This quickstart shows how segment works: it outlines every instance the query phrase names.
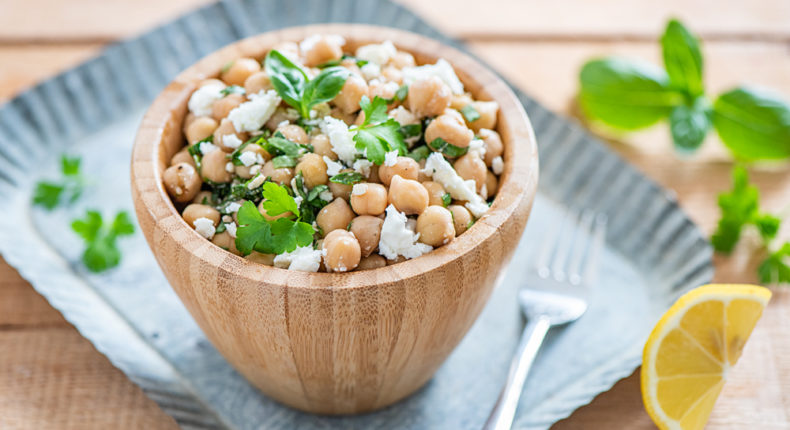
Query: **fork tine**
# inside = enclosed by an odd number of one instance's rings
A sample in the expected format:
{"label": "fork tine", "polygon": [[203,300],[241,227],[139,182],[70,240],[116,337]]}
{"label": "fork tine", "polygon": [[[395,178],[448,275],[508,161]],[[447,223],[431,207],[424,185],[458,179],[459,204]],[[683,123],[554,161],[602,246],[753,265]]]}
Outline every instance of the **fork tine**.
{"label": "fork tine", "polygon": [[590,242],[589,238],[591,234],[591,230],[594,218],[594,213],[589,210],[585,210],[582,214],[578,233],[571,252],[570,262],[568,268],[568,281],[574,285],[579,285],[582,280],[581,268]]}
{"label": "fork tine", "polygon": [[540,247],[535,259],[535,268],[538,275],[542,278],[549,278],[551,271],[549,264],[552,257],[558,244],[557,238],[561,236],[563,226],[568,215],[567,213],[561,216],[559,223],[551,223],[547,232],[544,236]]}
{"label": "fork tine", "polygon": [[551,270],[556,281],[561,282],[565,281],[566,275],[565,270],[569,254],[575,240],[576,226],[579,216],[578,211],[571,211],[562,224],[562,227],[559,233],[554,239],[557,244],[557,246],[551,266]]}
{"label": "fork tine", "polygon": [[605,240],[608,219],[605,214],[597,214],[595,218],[592,235],[592,241],[589,248],[588,257],[583,270],[582,279],[588,283],[594,283],[597,277],[598,265],[597,261]]}

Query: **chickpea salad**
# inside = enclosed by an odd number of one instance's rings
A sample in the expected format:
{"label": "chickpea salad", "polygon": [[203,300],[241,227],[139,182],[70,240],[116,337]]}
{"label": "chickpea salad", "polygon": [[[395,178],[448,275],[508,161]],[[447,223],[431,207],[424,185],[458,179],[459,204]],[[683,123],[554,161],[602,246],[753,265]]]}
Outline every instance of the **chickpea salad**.
{"label": "chickpea salad", "polygon": [[411,54],[397,49],[390,41],[360,46],[352,53],[343,51],[347,42],[338,35],[314,35],[298,43],[280,43],[262,59],[240,58],[223,66],[219,78],[203,80],[190,96],[183,128],[186,145],[174,155],[163,175],[163,184],[187,223],[200,235],[226,250],[255,262],[293,270],[343,272],[381,267],[417,257],[449,243],[486,213],[498,190],[499,176],[504,171],[503,144],[496,128],[499,107],[496,102],[473,100],[446,59],[419,66]]}

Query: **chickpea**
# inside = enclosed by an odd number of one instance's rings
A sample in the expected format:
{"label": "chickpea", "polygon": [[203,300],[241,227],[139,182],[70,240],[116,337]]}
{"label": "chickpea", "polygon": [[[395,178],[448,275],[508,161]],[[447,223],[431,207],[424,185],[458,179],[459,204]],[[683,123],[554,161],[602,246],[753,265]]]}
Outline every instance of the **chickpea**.
{"label": "chickpea", "polygon": [[499,134],[495,131],[488,129],[480,129],[478,133],[485,146],[485,152],[484,161],[487,166],[491,167],[494,158],[502,155],[504,147]]}
{"label": "chickpea", "polygon": [[497,102],[491,101],[476,101],[471,103],[471,106],[480,114],[480,118],[468,124],[476,132],[483,128],[492,130],[496,127],[497,121],[497,116],[499,107]]}
{"label": "chickpea", "polygon": [[442,114],[429,123],[425,131],[425,139],[428,143],[433,142],[436,138],[440,138],[448,143],[462,148],[466,148],[474,137],[474,133],[465,125],[462,119],[460,120],[452,115],[448,114]]}
{"label": "chickpea", "polygon": [[319,36],[311,46],[302,52],[305,66],[312,67],[325,63],[329,61],[341,58],[343,53],[340,41],[333,37]]}
{"label": "chickpea", "polygon": [[372,254],[362,258],[356,269],[357,270],[367,270],[379,268],[387,266],[387,260],[380,255],[376,254]]}
{"label": "chickpea", "polygon": [[273,131],[277,129],[280,124],[285,121],[289,121],[293,120],[293,116],[289,114],[288,108],[278,107],[273,114],[265,124],[266,128]]}
{"label": "chickpea", "polygon": [[274,89],[269,76],[265,71],[259,71],[249,76],[244,82],[245,93],[248,95],[255,94],[261,91]]}
{"label": "chickpea", "polygon": [[393,204],[396,209],[407,214],[420,214],[425,210],[428,205],[429,199],[428,192],[420,183],[415,180],[401,178],[398,174],[392,178],[388,196],[389,203]]}
{"label": "chickpea", "polygon": [[390,186],[393,177],[397,175],[404,179],[416,180],[418,177],[420,168],[418,163],[414,159],[400,155],[393,166],[389,166],[382,164],[378,169],[378,176],[382,183],[387,186]]}
{"label": "chickpea", "polygon": [[199,191],[192,200],[192,203],[202,204],[204,205],[208,205],[213,203],[213,197],[211,191]]}
{"label": "chickpea", "polygon": [[429,205],[435,205],[444,206],[443,197],[446,193],[444,187],[439,183],[431,181],[425,181],[421,183],[428,192],[429,198]]}
{"label": "chickpea", "polygon": [[325,252],[324,262],[328,270],[334,272],[345,272],[353,270],[358,266],[361,256],[361,251],[359,243],[355,237],[350,233],[344,230],[335,230],[336,234],[332,240],[325,240],[322,245]]}
{"label": "chickpea", "polygon": [[489,170],[486,174],[486,182],[485,180],[487,195],[484,197],[488,198],[493,197],[497,194],[498,188],[498,177]]}
{"label": "chickpea", "polygon": [[272,161],[267,161],[264,165],[261,171],[265,177],[270,177],[272,181],[273,181],[281,185],[289,184],[294,175],[293,169],[285,167],[281,168],[275,168]]}
{"label": "chickpea", "polygon": [[386,260],[387,265],[390,266],[399,263],[404,262],[408,260],[407,258],[399,254],[395,260]]}
{"label": "chickpea", "polygon": [[[388,82],[384,83],[377,79],[373,80],[369,83],[369,97],[372,99],[378,96],[384,99],[394,99],[396,93],[399,88],[398,84],[393,82]],[[393,106],[397,104],[397,101],[393,101],[389,106]]]}
{"label": "chickpea", "polygon": [[187,202],[193,199],[200,190],[202,183],[201,177],[192,165],[185,163],[179,163],[167,168],[163,174],[163,179],[164,185],[169,194],[174,198],[176,202]]}
{"label": "chickpea", "polygon": [[188,149],[185,147],[179,151],[171,157],[170,165],[172,166],[181,163],[185,163],[191,165],[192,167],[196,167],[195,161],[194,161],[193,157],[189,154]]}
{"label": "chickpea", "polygon": [[455,230],[452,216],[450,211],[441,206],[432,205],[426,208],[424,212],[417,218],[416,232],[420,235],[418,241],[436,247],[444,245],[450,242],[455,236]]}
{"label": "chickpea", "polygon": [[212,105],[212,117],[217,121],[221,121],[222,119],[227,117],[231,110],[233,110],[245,101],[245,99],[243,95],[237,93],[233,93],[215,101]]}
{"label": "chickpea", "polygon": [[299,53],[299,46],[294,42],[281,42],[277,44],[271,49],[276,50],[281,53],[288,58],[293,61],[298,61]]}
{"label": "chickpea", "polygon": [[215,209],[213,207],[201,204],[196,204],[194,203],[189,205],[183,210],[182,215],[183,218],[193,229],[195,226],[193,222],[199,218],[206,218],[212,220],[215,226],[219,225],[220,217],[220,213]]}
{"label": "chickpea", "polygon": [[186,138],[190,145],[202,140],[212,135],[218,126],[218,122],[214,119],[210,117],[198,117],[187,127],[185,132]]}
{"label": "chickpea", "polygon": [[325,235],[336,230],[341,230],[345,231],[348,225],[354,217],[354,214],[346,201],[341,198],[337,198],[322,208],[316,216],[316,223],[322,230]]}
{"label": "chickpea", "polygon": [[381,73],[382,77],[383,77],[391,82],[394,82],[400,85],[403,81],[403,72],[399,69],[393,66],[386,66],[382,68]]}
{"label": "chickpea", "polygon": [[380,239],[381,229],[384,221],[380,218],[368,215],[362,215],[355,218],[351,221],[351,226],[350,230],[354,235],[359,243],[361,248],[362,257],[368,257],[377,247]]}
{"label": "chickpea", "polygon": [[258,210],[265,219],[269,221],[273,221],[282,218],[289,217],[293,215],[293,213],[289,211],[276,215],[269,215],[267,211],[264,206],[264,202],[267,200],[263,200],[257,205]]}
{"label": "chickpea", "polygon": [[[329,189],[332,193],[334,197],[342,198],[347,201],[351,200],[350,199],[353,186],[351,185],[347,185],[333,182],[329,181],[328,183]],[[348,172],[352,172],[355,170],[346,168],[339,171],[342,173]]]}
{"label": "chickpea", "polygon": [[232,253],[240,256],[241,252],[236,248],[235,239],[226,231],[221,232],[214,235],[211,241],[216,245],[223,249]]}
{"label": "chickpea", "polygon": [[427,78],[416,80],[410,85],[407,100],[407,104],[410,110],[419,117],[433,116],[440,115],[449,106],[452,95],[450,88],[440,79],[436,76],[432,76]]}
{"label": "chickpea", "polygon": [[239,58],[233,62],[227,70],[221,74],[220,79],[229,85],[236,85],[243,86],[247,78],[251,75],[261,70],[261,64],[256,60],[252,58]]}
{"label": "chickpea", "polygon": [[379,215],[385,211],[387,204],[387,188],[380,184],[372,183],[358,183],[353,186],[350,200],[352,208],[357,215]]}
{"label": "chickpea", "polygon": [[279,126],[276,130],[283,134],[285,138],[293,142],[300,144],[308,144],[308,136],[303,128],[295,124],[289,124],[287,125]]}
{"label": "chickpea", "polygon": [[416,65],[413,55],[407,52],[402,51],[398,51],[394,56],[392,56],[389,62],[390,64],[399,69],[406,67],[412,67]]}
{"label": "chickpea", "polygon": [[274,266],[274,258],[277,256],[273,254],[266,254],[260,253],[256,251],[252,251],[249,255],[245,256],[244,258],[249,261],[268,266]]}
{"label": "chickpea", "polygon": [[221,120],[219,125],[213,133],[213,144],[217,146],[225,152],[231,153],[237,148],[232,145],[226,145],[224,141],[226,135],[235,135],[238,140],[242,142],[246,141],[249,137],[248,133],[244,132],[237,132],[232,122],[229,119],[225,118]]}
{"label": "chickpea", "polygon": [[[261,169],[260,164],[252,164],[254,165],[247,166],[243,165],[235,166],[235,174],[245,179],[249,179],[255,176]],[[273,157],[267,151],[257,144],[251,143],[244,147],[241,151],[242,154],[249,152],[260,155],[262,159],[267,161]]]}
{"label": "chickpea", "polygon": [[453,94],[451,101],[450,108],[459,111],[466,106],[470,104],[474,101],[469,93],[465,93],[463,94]]}
{"label": "chickpea", "polygon": [[305,184],[308,188],[312,188],[318,185],[325,185],[328,181],[327,168],[326,164],[320,155],[313,153],[306,153],[295,167],[295,172],[302,172]]}
{"label": "chickpea", "polygon": [[186,131],[189,126],[197,117],[193,112],[188,112],[184,119],[183,124],[182,130],[186,136]]}
{"label": "chickpea", "polygon": [[456,237],[460,235],[465,232],[468,228],[473,219],[471,214],[468,209],[463,206],[459,205],[450,205],[447,209],[451,212],[454,226],[455,234]]}
{"label": "chickpea", "polygon": [[368,95],[368,86],[365,80],[361,77],[355,74],[351,74],[347,79],[338,95],[337,95],[333,101],[336,106],[344,113],[349,114],[356,112],[360,109],[359,103],[363,96]]}
{"label": "chickpea", "polygon": [[485,184],[486,180],[486,175],[487,169],[484,162],[476,152],[472,153],[469,153],[458,158],[455,162],[454,167],[458,175],[467,180],[475,180],[477,192],[480,192]]}
{"label": "chickpea", "polygon": [[228,159],[225,152],[218,150],[214,150],[203,156],[200,171],[202,177],[213,182],[222,183],[226,183],[232,181],[232,173],[227,170]]}
{"label": "chickpea", "polygon": [[223,86],[223,87],[227,85],[226,83],[219,79],[215,78],[209,78],[209,79],[202,80],[198,86],[199,87],[203,87],[208,85]]}
{"label": "chickpea", "polygon": [[345,68],[351,72],[351,73],[361,77],[362,76],[361,69],[357,66],[356,61],[355,59],[347,58],[349,59],[345,59],[340,62],[340,66]]}
{"label": "chickpea", "polygon": [[324,156],[336,161],[338,158],[337,154],[334,153],[330,140],[328,136],[324,134],[317,134],[311,138],[310,143],[313,147],[314,153],[319,155],[323,157]]}
{"label": "chickpea", "polygon": [[426,163],[426,159],[423,159],[418,162],[418,164],[420,167],[417,180],[422,183],[428,181],[430,181],[432,178],[425,173],[424,172],[425,167]]}
{"label": "chickpea", "polygon": [[353,125],[357,117],[356,112],[346,113],[337,107],[336,107],[330,110],[330,116],[339,119],[343,121],[348,125]]}

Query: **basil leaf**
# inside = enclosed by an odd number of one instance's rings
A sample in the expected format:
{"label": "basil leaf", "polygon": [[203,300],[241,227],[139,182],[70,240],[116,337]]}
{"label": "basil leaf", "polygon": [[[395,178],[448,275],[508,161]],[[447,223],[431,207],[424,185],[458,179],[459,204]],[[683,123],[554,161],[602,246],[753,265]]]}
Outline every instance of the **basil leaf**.
{"label": "basil leaf", "polygon": [[436,151],[453,158],[461,156],[467,153],[468,148],[464,148],[453,145],[447,142],[441,138],[437,138],[428,144],[429,147]]}
{"label": "basil leaf", "polygon": [[300,112],[304,118],[309,118],[310,109],[315,105],[333,100],[343,87],[349,75],[349,71],[342,67],[330,67],[321,71],[320,74],[313,79],[308,81],[305,86],[301,104],[301,108]]}
{"label": "basil leaf", "polygon": [[272,164],[275,169],[283,168],[287,168],[296,166],[297,162],[295,157],[287,155],[282,155],[280,156],[276,156],[271,159]]}
{"label": "basil leaf", "polygon": [[688,92],[690,96],[696,97],[704,93],[703,81],[703,59],[698,40],[678,20],[670,20],[661,39],[664,63],[672,86],[677,89]]}
{"label": "basil leaf", "polygon": [[406,156],[413,159],[418,162],[426,158],[430,155],[431,151],[427,146],[422,145],[409,152]]}
{"label": "basil leaf", "polygon": [[790,157],[790,109],[786,102],[770,91],[751,87],[740,87],[721,94],[714,103],[713,112],[713,123],[722,141],[738,159],[746,161],[780,159]]}
{"label": "basil leaf", "polygon": [[711,126],[708,109],[704,107],[698,106],[701,102],[692,106],[681,105],[673,109],[669,116],[670,129],[675,148],[680,151],[690,152],[698,149],[704,140]]}
{"label": "basil leaf", "polygon": [[245,94],[246,92],[245,88],[237,85],[230,85],[219,91],[223,96],[227,96],[231,94]]}
{"label": "basil leaf", "polygon": [[363,175],[357,172],[344,172],[333,176],[329,179],[331,182],[343,184],[347,185],[351,185],[355,183],[361,182],[366,179]]}
{"label": "basil leaf", "polygon": [[480,118],[479,112],[471,105],[465,105],[460,111],[466,120],[466,121],[470,123],[475,121]]}
{"label": "basil leaf", "polygon": [[625,130],[635,130],[649,126],[668,116],[672,108],[683,103],[684,99],[682,94],[670,88],[669,79],[664,71],[648,63],[634,62],[617,58],[606,58],[587,62],[583,67],[580,74],[581,88],[579,98],[581,107],[588,118],[601,121],[609,126]]}
{"label": "basil leaf", "polygon": [[291,106],[301,112],[301,102],[303,93],[308,80],[307,76],[303,70],[282,54],[276,50],[271,50],[267,55],[264,61],[265,70],[268,74],[275,89],[284,101]]}

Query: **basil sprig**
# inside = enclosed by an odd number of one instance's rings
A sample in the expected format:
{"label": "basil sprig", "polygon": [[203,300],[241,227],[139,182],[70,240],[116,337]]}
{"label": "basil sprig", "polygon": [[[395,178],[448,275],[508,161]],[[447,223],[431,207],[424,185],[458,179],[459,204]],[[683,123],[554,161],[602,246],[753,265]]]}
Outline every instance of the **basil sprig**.
{"label": "basil sprig", "polygon": [[330,101],[339,93],[349,75],[349,71],[342,67],[328,67],[324,69],[314,78],[310,79],[303,69],[276,50],[272,50],[267,55],[264,61],[265,68],[270,77],[272,84],[277,92],[284,101],[298,111],[303,118],[309,118],[311,108],[318,104]]}

